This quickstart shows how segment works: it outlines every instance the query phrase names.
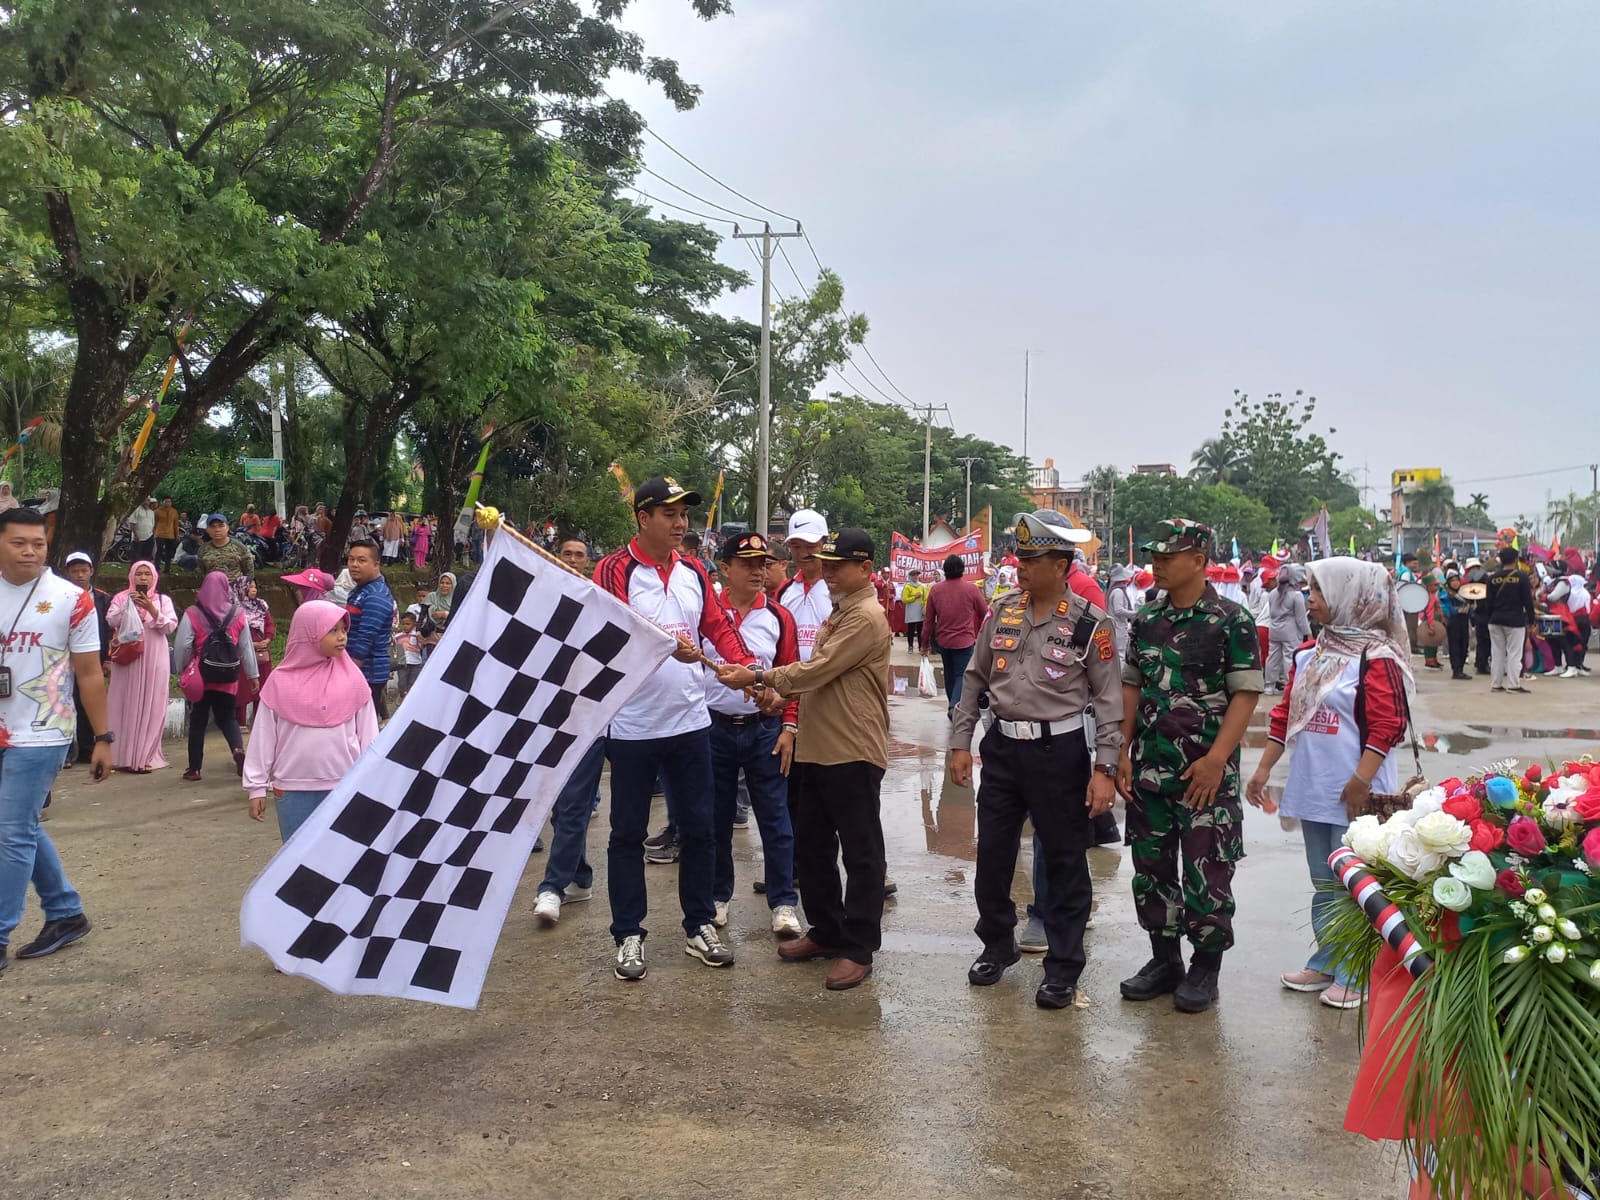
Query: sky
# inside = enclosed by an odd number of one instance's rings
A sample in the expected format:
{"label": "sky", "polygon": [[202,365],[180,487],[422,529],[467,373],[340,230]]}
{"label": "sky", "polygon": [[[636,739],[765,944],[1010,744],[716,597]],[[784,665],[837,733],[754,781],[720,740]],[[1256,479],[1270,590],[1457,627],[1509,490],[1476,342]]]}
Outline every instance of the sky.
{"label": "sky", "polygon": [[[735,0],[735,15],[702,23],[685,0],[636,0],[624,22],[704,89],[699,107],[683,114],[635,80],[615,85],[680,152],[754,200],[801,219],[821,260],[843,277],[848,307],[870,318],[868,346],[895,385],[918,404],[948,405],[954,428],[1022,449],[1024,350],[1032,351],[1027,455],[1073,479],[1098,463],[1188,463],[1192,450],[1217,430],[1233,390],[1315,394],[1319,427],[1381,509],[1394,468],[1443,467],[1460,501],[1484,491],[1496,519],[1542,515],[1548,494],[1587,493],[1600,450],[1600,223],[1594,219],[1600,187],[1600,7],[1583,0],[1483,4],[1022,0],[1004,6],[931,0]],[[644,162],[676,184],[755,219],[765,215],[648,139]],[[657,179],[639,185],[664,200],[715,213]],[[808,285],[817,265],[798,240],[784,247]],[[758,320],[759,293],[750,288],[722,306]],[[748,247],[729,242],[726,261],[754,269]],[[785,295],[798,287],[781,257],[774,282]]]}

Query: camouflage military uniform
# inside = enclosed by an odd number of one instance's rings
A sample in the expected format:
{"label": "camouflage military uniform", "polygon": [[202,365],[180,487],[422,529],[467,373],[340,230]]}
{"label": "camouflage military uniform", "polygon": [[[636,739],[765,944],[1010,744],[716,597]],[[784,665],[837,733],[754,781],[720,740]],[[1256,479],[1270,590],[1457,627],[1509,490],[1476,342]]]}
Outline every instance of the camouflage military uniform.
{"label": "camouflage military uniform", "polygon": [[1172,939],[1187,935],[1197,951],[1219,954],[1232,946],[1232,875],[1243,850],[1237,750],[1232,757],[1212,805],[1200,811],[1185,805],[1183,771],[1210,752],[1234,694],[1263,691],[1264,680],[1254,619],[1240,605],[1224,599],[1208,584],[1202,597],[1189,609],[1176,608],[1165,598],[1142,609],[1133,620],[1122,681],[1139,690],[1137,718],[1130,749],[1135,797],[1127,811],[1127,834],[1135,866],[1133,891],[1139,922],[1149,934]]}

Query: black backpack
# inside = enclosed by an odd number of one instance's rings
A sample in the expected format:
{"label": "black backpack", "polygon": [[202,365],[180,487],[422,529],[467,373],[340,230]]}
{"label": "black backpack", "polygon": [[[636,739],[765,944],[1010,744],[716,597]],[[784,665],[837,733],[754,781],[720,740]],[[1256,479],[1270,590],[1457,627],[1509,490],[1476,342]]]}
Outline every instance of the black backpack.
{"label": "black backpack", "polygon": [[240,651],[237,642],[226,632],[237,614],[237,605],[232,605],[220,626],[203,606],[200,610],[212,627],[200,649],[198,670],[203,682],[220,684],[237,681],[241,665]]}

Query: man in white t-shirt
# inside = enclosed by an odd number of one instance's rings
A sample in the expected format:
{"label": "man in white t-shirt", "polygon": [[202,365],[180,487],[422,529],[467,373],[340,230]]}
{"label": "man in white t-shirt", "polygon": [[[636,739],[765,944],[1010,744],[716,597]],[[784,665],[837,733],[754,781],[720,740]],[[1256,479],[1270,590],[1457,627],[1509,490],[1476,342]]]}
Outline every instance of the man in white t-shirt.
{"label": "man in white t-shirt", "polygon": [[53,844],[39,822],[39,814],[72,745],[77,725],[77,694],[95,731],[90,774],[97,783],[111,773],[112,757],[101,663],[97,614],[91,594],[49,571],[45,516],[30,508],[0,511],[0,972],[6,967],[10,937],[22,919],[30,880],[37,890],[46,921],[39,935],[17,951],[17,958],[43,957],[84,936],[91,928],[78,895],[68,881]]}
{"label": "man in white t-shirt", "polygon": [[822,561],[815,554],[830,532],[826,519],[814,509],[800,509],[791,516],[788,526],[786,543],[797,567],[797,575],[778,592],[777,600],[794,616],[798,640],[800,661],[810,660],[817,633],[831,614],[833,606],[828,588],[822,577]]}
{"label": "man in white t-shirt", "polygon": [[155,548],[156,500],[154,496],[149,498],[131,513],[129,519],[132,544],[130,561],[153,560],[155,556]]}

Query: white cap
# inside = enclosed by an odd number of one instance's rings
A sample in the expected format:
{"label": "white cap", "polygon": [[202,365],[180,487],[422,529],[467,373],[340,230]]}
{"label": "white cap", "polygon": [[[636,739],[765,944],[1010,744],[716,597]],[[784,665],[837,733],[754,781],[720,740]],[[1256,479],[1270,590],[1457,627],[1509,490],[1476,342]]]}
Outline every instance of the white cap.
{"label": "white cap", "polygon": [[829,530],[826,518],[816,511],[809,509],[802,509],[795,512],[789,519],[786,541],[800,540],[809,543],[818,543],[826,540]]}
{"label": "white cap", "polygon": [[67,556],[64,565],[71,565],[75,563],[80,562],[93,566],[93,559],[86,551],[74,551]]}

